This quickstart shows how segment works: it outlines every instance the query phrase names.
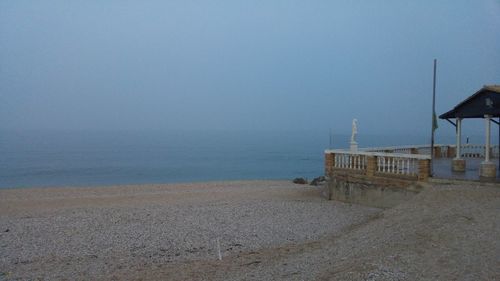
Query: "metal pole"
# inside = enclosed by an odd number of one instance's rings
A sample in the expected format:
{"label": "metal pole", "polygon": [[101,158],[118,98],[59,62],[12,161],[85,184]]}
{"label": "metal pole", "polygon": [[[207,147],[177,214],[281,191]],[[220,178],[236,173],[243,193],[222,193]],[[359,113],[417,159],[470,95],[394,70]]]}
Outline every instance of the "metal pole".
{"label": "metal pole", "polygon": [[485,115],[486,131],[486,135],[485,154],[485,162],[488,163],[490,162],[490,153],[491,141],[490,143],[491,135],[491,120],[490,122],[491,116],[489,115]]}
{"label": "metal pole", "polygon": [[456,155],[455,159],[460,159],[461,157],[461,125],[462,119],[457,117],[456,120],[456,146],[457,144],[456,151]]}
{"label": "metal pole", "polygon": [[432,127],[431,138],[431,152],[430,171],[430,176],[434,175],[433,174],[433,167],[434,149],[434,136],[435,126],[434,128],[435,122],[434,120],[435,116],[435,101],[436,81],[436,75],[437,61],[438,60],[434,59],[433,78],[433,90],[432,109],[432,124],[431,129]]}

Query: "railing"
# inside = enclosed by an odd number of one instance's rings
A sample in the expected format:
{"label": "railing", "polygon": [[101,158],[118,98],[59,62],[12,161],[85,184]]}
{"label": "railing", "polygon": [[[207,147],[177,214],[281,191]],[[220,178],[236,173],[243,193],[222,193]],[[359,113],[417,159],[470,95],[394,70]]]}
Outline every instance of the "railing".
{"label": "railing", "polygon": [[[430,170],[431,149],[429,145],[414,145],[410,146],[367,148],[354,152],[347,150],[325,150],[325,171],[327,175],[335,171],[344,171],[371,176],[393,176],[413,179],[424,180],[428,178]],[[467,144],[461,145],[460,153],[462,158],[485,158],[485,145]],[[433,158],[456,158],[456,145],[444,145],[438,144],[434,146]],[[490,147],[490,158],[498,158],[500,155],[500,148],[497,144]]]}
{"label": "railing", "polygon": [[[383,147],[368,148],[364,148],[360,149],[361,151],[376,152],[400,153],[405,154],[430,154],[430,145],[407,145],[403,146],[399,146]],[[451,145],[436,144],[433,146],[438,147],[447,147]],[[429,152],[427,153],[420,153],[421,152]],[[415,153],[418,151],[419,153]]]}
{"label": "railing", "polygon": [[[460,150],[461,157],[466,158],[484,158],[485,156],[485,149],[486,151],[485,145],[467,144],[461,146],[461,152]],[[490,157],[493,158],[499,158],[499,146],[497,145],[493,145],[491,146],[490,147]]]}
{"label": "railing", "polygon": [[[371,152],[400,153],[409,154],[431,155],[431,149],[430,145],[410,145],[406,146],[382,147],[360,149],[360,151]],[[471,144],[465,144],[461,146],[461,157],[466,158],[485,158],[485,145]],[[441,158],[452,158],[456,157],[456,145],[451,145],[435,144],[434,147],[434,157]],[[497,145],[490,145],[490,158],[500,158],[500,147]]]}
{"label": "railing", "polygon": [[401,175],[418,175],[418,161],[419,159],[411,157],[385,156],[378,156],[377,159],[377,172],[381,173],[385,173]]}
{"label": "railing", "polygon": [[343,150],[326,150],[326,170],[327,174],[335,170],[342,170],[364,174],[369,176],[378,175],[382,176],[391,175],[399,176],[409,178],[427,179],[428,174],[430,155],[426,155],[399,153],[393,153],[362,151],[354,152]]}
{"label": "railing", "polygon": [[332,165],[336,168],[348,169],[359,170],[366,170],[367,160],[366,155],[362,154],[342,153],[335,153],[334,156],[334,165]]}

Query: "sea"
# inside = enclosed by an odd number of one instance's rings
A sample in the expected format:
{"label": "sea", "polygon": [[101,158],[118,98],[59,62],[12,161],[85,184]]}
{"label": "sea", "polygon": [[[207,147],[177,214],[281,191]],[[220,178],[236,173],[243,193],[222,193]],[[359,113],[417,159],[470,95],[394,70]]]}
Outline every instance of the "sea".
{"label": "sea", "polygon": [[[123,131],[117,130],[100,131],[96,130],[0,130],[0,188],[50,187],[59,186],[87,186],[192,182],[267,179],[281,179],[290,180],[297,177],[312,179],[324,174],[324,150],[330,148],[348,148],[350,134],[333,134],[328,130],[295,131],[193,130],[160,131],[136,130]],[[425,136],[391,135],[365,135],[360,134],[357,139],[360,147],[391,146],[429,143],[431,137]],[[453,135],[440,140],[449,143],[454,143]]]}

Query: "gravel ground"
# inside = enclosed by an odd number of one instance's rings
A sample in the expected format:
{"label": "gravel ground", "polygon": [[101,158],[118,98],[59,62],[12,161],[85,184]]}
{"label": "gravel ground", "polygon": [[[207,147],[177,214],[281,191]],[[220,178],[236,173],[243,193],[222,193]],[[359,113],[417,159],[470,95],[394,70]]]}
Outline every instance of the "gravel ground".
{"label": "gravel ground", "polygon": [[[319,188],[292,184],[284,181],[243,181],[211,183],[77,188],[57,188],[0,190],[0,280],[45,280],[174,279],[181,280],[226,278],[241,279],[252,278],[244,274],[240,276],[232,261],[242,261],[245,268],[261,267],[260,261],[254,261],[252,257],[261,254],[285,251],[287,247],[302,246],[324,240],[333,235],[339,235],[354,225],[362,224],[376,216],[382,210],[325,200],[321,197]],[[256,275],[258,280],[273,276],[273,272]],[[229,266],[227,275],[217,267]],[[223,261],[219,261],[219,247]]]}
{"label": "gravel ground", "polygon": [[[459,184],[452,185],[436,184],[426,186],[420,194],[393,208],[384,210],[324,200],[320,195],[321,189],[280,181],[247,181],[238,182],[93,188],[10,190],[0,191],[0,280],[32,280],[37,278],[47,280],[363,280],[500,280],[500,189],[497,185]],[[220,241],[222,260],[218,259],[216,239]]]}
{"label": "gravel ground", "polygon": [[359,223],[355,223],[332,235],[299,243],[283,245],[275,248],[263,248],[258,251],[229,257],[221,262],[208,261],[176,264],[177,275],[170,274],[175,268],[171,266],[151,269],[141,275],[136,274],[134,278],[155,279],[212,280],[500,280],[500,188],[496,186],[478,186],[474,184],[465,185],[428,185],[418,196],[391,209],[386,210]]}

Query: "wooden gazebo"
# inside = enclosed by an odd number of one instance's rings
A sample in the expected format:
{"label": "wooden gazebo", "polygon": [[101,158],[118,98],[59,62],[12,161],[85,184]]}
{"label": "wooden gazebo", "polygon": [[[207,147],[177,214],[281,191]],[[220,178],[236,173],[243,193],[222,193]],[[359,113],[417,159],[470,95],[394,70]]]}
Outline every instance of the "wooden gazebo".
{"label": "wooden gazebo", "polygon": [[[440,119],[444,119],[448,121],[456,127],[456,156],[452,161],[452,171],[461,172],[465,171],[466,162],[461,156],[461,124],[463,119],[470,118],[484,118],[485,120],[486,133],[485,148],[485,158],[480,167],[479,176],[485,178],[496,178],[496,164],[490,160],[491,146],[490,140],[491,138],[491,122],[497,123],[500,127],[500,123],[494,119],[500,117],[500,85],[486,85],[474,94],[460,103],[451,110],[439,116]],[[449,120],[454,118],[456,122]]]}

